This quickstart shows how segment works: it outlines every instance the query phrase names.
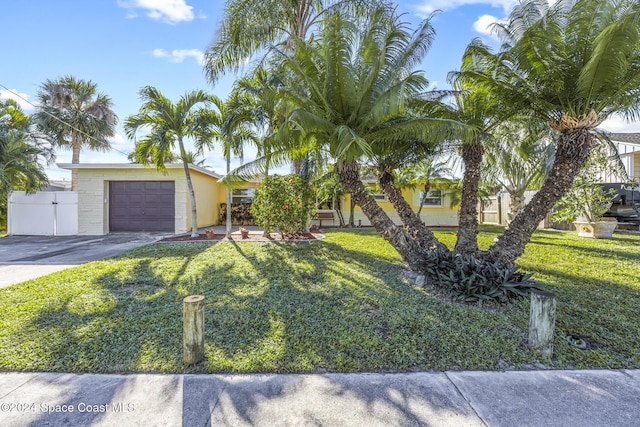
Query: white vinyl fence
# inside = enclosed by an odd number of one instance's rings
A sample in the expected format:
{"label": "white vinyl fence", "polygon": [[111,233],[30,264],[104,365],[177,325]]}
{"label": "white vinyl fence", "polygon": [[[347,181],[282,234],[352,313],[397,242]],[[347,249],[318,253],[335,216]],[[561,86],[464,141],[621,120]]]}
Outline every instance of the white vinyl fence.
{"label": "white vinyl fence", "polygon": [[8,235],[43,235],[47,236],[66,235],[76,235],[78,231],[78,197],[77,192],[63,191],[59,192],[37,192],[29,195],[24,192],[13,192],[9,195],[8,206]]}
{"label": "white vinyl fence", "polygon": [[[494,196],[490,196],[488,203],[479,203],[478,210],[479,222],[487,224],[497,224],[506,225],[507,223],[510,201],[510,197],[508,193],[501,193],[500,195]],[[548,216],[539,224],[538,228],[549,228],[552,224]],[[525,191],[525,203],[529,203],[536,191]],[[554,227],[557,223],[553,223]]]}

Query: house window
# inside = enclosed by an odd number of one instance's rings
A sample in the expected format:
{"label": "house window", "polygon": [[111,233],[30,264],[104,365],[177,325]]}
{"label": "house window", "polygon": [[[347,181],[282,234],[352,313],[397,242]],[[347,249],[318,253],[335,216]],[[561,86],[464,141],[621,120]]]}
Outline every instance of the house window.
{"label": "house window", "polygon": [[[424,202],[424,207],[443,207],[443,198],[444,196],[442,190],[432,190],[427,193],[426,199],[425,197]],[[419,199],[421,202],[425,191],[421,190],[419,194]]]}
{"label": "house window", "polygon": [[232,190],[232,204],[252,203],[253,197],[254,197],[255,189],[253,188],[239,188]]}
{"label": "house window", "polygon": [[386,202],[387,198],[385,194],[374,188],[369,188],[368,190],[370,195],[377,201]]}

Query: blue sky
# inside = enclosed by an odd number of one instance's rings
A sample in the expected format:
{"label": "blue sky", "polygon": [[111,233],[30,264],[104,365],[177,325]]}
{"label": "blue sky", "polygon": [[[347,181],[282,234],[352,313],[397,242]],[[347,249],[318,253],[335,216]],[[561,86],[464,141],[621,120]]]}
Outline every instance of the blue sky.
{"label": "blue sky", "polygon": [[[16,98],[5,87],[32,102],[36,100],[38,86],[46,79],[54,79],[66,75],[95,82],[99,90],[112,98],[119,121],[116,135],[111,141],[114,148],[125,153],[131,151],[134,142],[127,140],[121,126],[126,117],[137,112],[140,106],[137,90],[146,85],[155,86],[173,101],[192,89],[203,89],[224,98],[228,93],[235,76],[228,75],[213,87],[207,83],[201,67],[202,54],[213,39],[224,8],[224,2],[219,0],[21,0],[3,2],[2,17],[4,40],[1,51],[0,84],[0,98]],[[448,72],[457,68],[464,48],[476,36],[497,46],[486,28],[489,23],[505,17],[515,2],[511,0],[413,0],[397,2],[399,11],[405,13],[408,20],[415,23],[435,10],[440,10],[432,22],[437,35],[422,67],[430,81],[439,88],[448,88],[446,77]],[[95,153],[84,149],[80,158],[82,163],[127,162],[125,155],[115,150],[107,153]],[[206,163],[219,173],[225,169],[220,150],[217,146],[206,158]],[[613,119],[602,126],[608,130],[640,132],[639,124],[629,125]],[[70,176],[68,172],[53,167],[47,170],[52,180]],[[65,150],[58,150],[57,163],[71,162],[71,153]],[[27,112],[32,112],[34,107],[17,98]]]}

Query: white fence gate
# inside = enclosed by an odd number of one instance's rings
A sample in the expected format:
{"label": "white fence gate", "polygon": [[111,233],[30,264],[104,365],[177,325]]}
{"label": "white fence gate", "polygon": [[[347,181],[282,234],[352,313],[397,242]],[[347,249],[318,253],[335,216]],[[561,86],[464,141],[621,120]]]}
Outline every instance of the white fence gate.
{"label": "white fence gate", "polygon": [[29,195],[24,192],[12,192],[9,197],[8,204],[8,235],[44,235],[48,236],[65,235],[78,235],[78,197],[77,192],[62,191],[60,192],[37,192]]}

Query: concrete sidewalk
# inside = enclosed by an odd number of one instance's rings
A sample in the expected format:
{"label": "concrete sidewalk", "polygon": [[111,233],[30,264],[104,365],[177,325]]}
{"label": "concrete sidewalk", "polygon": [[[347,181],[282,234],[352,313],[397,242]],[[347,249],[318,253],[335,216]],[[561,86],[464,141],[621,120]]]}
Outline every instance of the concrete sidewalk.
{"label": "concrete sidewalk", "polygon": [[465,372],[378,374],[248,375],[125,375],[0,373],[0,426],[6,426],[240,426],[247,425],[270,426],[419,426],[640,426],[640,371],[630,370],[581,371]]}

